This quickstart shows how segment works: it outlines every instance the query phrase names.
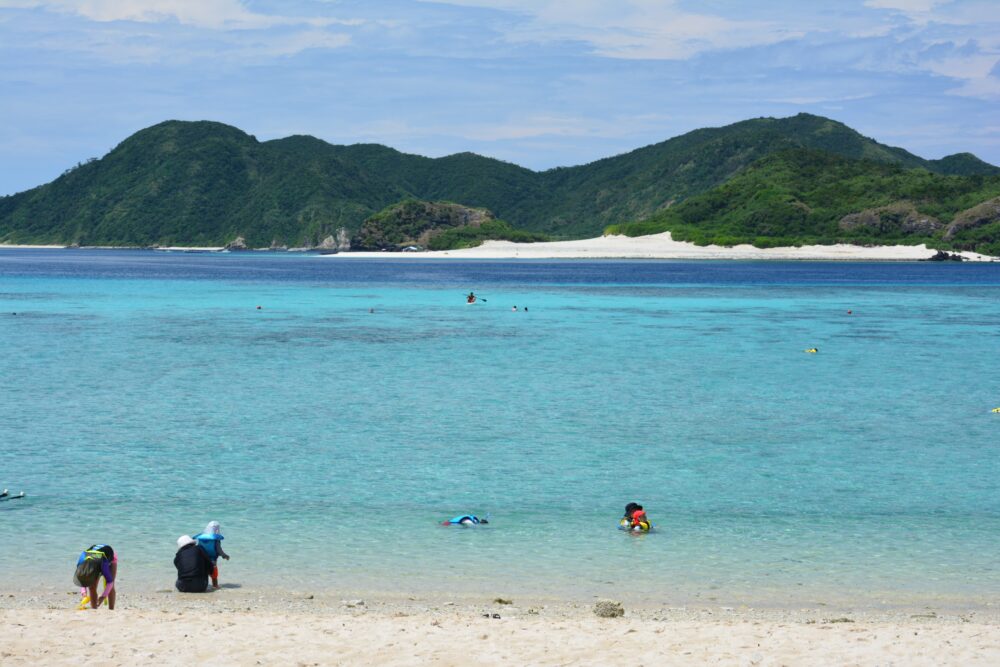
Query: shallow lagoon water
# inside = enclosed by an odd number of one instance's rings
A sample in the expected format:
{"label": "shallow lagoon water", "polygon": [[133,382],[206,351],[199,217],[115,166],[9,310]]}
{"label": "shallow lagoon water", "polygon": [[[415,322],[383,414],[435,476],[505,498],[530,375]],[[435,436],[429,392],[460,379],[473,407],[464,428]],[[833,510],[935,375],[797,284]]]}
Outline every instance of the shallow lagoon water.
{"label": "shallow lagoon water", "polygon": [[[584,598],[606,594],[679,603],[708,599],[777,605],[834,598],[858,603],[985,602],[1000,594],[1000,416],[989,412],[1000,400],[1000,265],[702,262],[548,262],[353,260],[292,255],[205,255],[132,251],[6,250],[0,252],[0,486],[27,490],[29,499],[0,504],[0,523],[16,547],[0,557],[5,569],[45,586],[68,587],[79,549],[106,540],[121,551],[124,584],[165,588],[172,582],[174,539],[220,520],[233,561],[221,565],[223,582],[352,590],[502,592]],[[642,501],[658,529],[635,538],[614,529],[627,501]],[[438,521],[465,511],[492,515],[489,528],[443,529]],[[487,301],[467,307],[462,296],[472,288]]]}

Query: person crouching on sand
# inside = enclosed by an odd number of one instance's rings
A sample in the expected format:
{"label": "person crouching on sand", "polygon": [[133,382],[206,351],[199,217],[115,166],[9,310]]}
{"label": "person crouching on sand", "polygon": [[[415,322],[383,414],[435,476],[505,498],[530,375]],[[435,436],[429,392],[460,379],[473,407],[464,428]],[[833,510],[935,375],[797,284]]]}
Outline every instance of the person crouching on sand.
{"label": "person crouching on sand", "polygon": [[177,539],[178,550],[173,561],[177,572],[177,579],[174,585],[178,591],[186,593],[201,593],[206,591],[208,587],[208,579],[214,568],[212,561],[204,550],[198,546],[198,542],[187,534]]}
{"label": "person crouching on sand", "polygon": [[206,527],[205,531],[193,537],[208,556],[212,563],[212,584],[215,589],[219,589],[217,560],[220,556],[226,560],[230,558],[221,547],[221,542],[224,538],[221,532],[221,527],[218,521],[211,521]]}
{"label": "person crouching on sand", "polygon": [[[82,552],[79,556],[73,580],[75,584],[81,588],[81,593],[85,596],[79,608],[83,609],[88,601],[91,608],[96,609],[107,599],[109,611],[114,609],[116,600],[115,582],[117,571],[118,558],[111,546],[102,544],[95,544]],[[104,589],[100,597],[97,593],[98,582],[103,575],[105,582]]]}

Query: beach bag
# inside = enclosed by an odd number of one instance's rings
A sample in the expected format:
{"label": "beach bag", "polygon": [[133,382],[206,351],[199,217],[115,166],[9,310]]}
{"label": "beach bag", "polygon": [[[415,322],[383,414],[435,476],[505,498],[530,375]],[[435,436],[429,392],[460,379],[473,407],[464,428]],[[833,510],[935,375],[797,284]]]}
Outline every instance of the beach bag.
{"label": "beach bag", "polygon": [[74,583],[78,586],[85,588],[96,585],[102,574],[102,562],[105,556],[101,551],[87,551],[84,560],[77,565],[74,575]]}

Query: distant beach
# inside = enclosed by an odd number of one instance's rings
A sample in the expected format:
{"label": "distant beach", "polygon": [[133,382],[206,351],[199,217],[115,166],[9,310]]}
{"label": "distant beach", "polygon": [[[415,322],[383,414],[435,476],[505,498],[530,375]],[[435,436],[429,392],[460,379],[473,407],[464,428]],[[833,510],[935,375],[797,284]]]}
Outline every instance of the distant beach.
{"label": "distant beach", "polygon": [[[670,231],[660,234],[636,237],[613,235],[577,240],[528,243],[515,243],[507,241],[486,241],[480,246],[455,250],[402,252],[353,251],[325,254],[325,257],[363,259],[383,258],[428,259],[621,259],[822,261],[914,261],[927,260],[937,252],[923,244],[913,245],[862,246],[845,244],[790,247],[760,248],[746,244],[729,247],[712,245],[704,246],[673,240]],[[224,247],[176,247],[155,247],[158,251],[181,252],[220,252]],[[966,261],[988,262],[1000,259],[972,252],[957,251],[952,254],[961,256]],[[66,247],[54,245],[9,245],[0,245],[0,249],[32,248],[47,249]],[[262,248],[244,252],[268,252]],[[308,248],[297,248],[293,251],[308,251]]]}
{"label": "distant beach", "polygon": [[[458,250],[398,253],[370,252],[349,252],[329,256],[341,258],[403,257],[417,259],[643,259],[726,260],[804,260],[827,261],[915,261],[928,259],[937,252],[925,245],[861,246],[842,244],[793,247],[759,248],[750,245],[724,246],[703,246],[673,240],[670,231],[659,234],[639,237],[607,236],[580,240],[531,243],[514,243],[506,241],[486,241],[481,246]],[[970,261],[995,261],[994,257],[968,252],[960,252],[963,259]]]}

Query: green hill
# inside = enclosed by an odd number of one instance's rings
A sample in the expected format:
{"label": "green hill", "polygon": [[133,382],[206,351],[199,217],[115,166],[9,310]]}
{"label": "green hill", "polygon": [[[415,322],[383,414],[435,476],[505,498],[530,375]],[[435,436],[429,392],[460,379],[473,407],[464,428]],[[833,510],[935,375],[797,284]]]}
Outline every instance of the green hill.
{"label": "green hill", "polygon": [[557,204],[542,216],[527,218],[506,214],[509,219],[534,229],[573,236],[589,236],[595,219],[608,225],[625,220],[645,219],[659,211],[720,184],[763,157],[794,147],[817,149],[847,158],[871,160],[944,174],[959,173],[1000,174],[1000,169],[963,153],[978,164],[958,155],[935,161],[925,160],[902,149],[886,146],[863,136],[842,123],[818,116],[800,114],[787,119],[757,118],[724,127],[698,130],[667,141],[580,167],[543,172],[547,189],[561,193]]}
{"label": "green hill", "polygon": [[416,246],[423,249],[442,250],[476,246],[489,239],[508,240],[518,242],[531,242],[547,240],[544,235],[514,229],[506,222],[499,220],[487,209],[466,207],[450,202],[434,202],[415,200],[407,200],[385,208],[366,220],[352,242],[352,250],[398,250],[408,246]]}
{"label": "green hill", "polygon": [[1000,191],[1000,176],[947,176],[870,160],[852,160],[821,151],[797,148],[784,151],[761,159],[720,186],[690,198],[643,221],[611,226],[605,232],[636,236],[671,231],[674,238],[702,244],[733,245],[747,242],[762,247],[844,242],[859,244],[928,242],[937,247],[972,250],[1000,256]]}
{"label": "green hill", "polygon": [[101,159],[76,166],[49,184],[0,199],[0,243],[77,243],[87,245],[222,245],[242,235],[250,247],[315,245],[342,228],[354,236],[366,219],[388,206],[409,199],[445,201],[489,209],[513,228],[545,233],[560,239],[596,236],[607,226],[657,216],[734,178],[760,159],[796,148],[814,149],[846,158],[942,174],[984,177],[999,174],[1000,170],[967,153],[930,161],[864,137],[840,122],[803,113],[787,119],[758,118],[719,128],[698,130],[670,140],[585,165],[538,172],[468,152],[435,159],[406,154],[381,145],[336,146],[305,135],[264,142],[220,123],[168,121],[135,133]]}

